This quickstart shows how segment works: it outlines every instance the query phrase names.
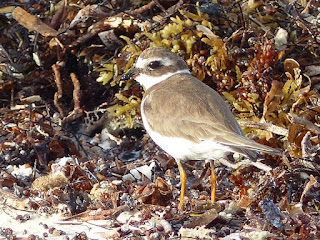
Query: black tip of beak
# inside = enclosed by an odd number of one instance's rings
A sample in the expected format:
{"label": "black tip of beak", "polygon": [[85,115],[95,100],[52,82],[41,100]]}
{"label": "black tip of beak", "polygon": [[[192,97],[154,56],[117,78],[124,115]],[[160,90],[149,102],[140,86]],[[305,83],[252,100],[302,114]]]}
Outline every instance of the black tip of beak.
{"label": "black tip of beak", "polygon": [[136,74],[136,70],[137,69],[133,68],[131,70],[121,76],[120,80],[125,81],[123,80],[128,80],[132,78],[134,78],[134,77]]}

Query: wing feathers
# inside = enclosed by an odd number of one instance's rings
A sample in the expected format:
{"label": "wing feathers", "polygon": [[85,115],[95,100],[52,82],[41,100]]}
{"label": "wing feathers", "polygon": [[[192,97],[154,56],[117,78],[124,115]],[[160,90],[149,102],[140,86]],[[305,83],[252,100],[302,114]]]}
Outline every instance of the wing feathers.
{"label": "wing feathers", "polygon": [[213,140],[231,147],[237,152],[247,155],[255,155],[249,151],[261,151],[276,154],[275,149],[257,143],[245,137],[238,123],[229,109],[229,107],[218,93],[195,78],[190,78],[190,74],[177,74],[165,81],[161,82],[147,90],[142,103],[142,107],[149,125],[152,129],[157,131],[163,135],[173,137],[182,137],[194,142],[198,142],[208,140]]}

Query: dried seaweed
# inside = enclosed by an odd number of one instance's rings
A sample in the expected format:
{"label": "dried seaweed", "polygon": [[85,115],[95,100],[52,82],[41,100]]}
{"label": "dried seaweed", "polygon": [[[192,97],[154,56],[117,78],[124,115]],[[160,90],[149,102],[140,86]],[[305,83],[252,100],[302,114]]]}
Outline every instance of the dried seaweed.
{"label": "dried seaweed", "polygon": [[[1,37],[0,42],[0,181],[1,220],[0,235],[12,239],[26,236],[30,238],[45,237],[60,238],[64,235],[74,239],[114,239],[143,238],[147,239],[192,238],[208,239],[219,238],[272,239],[320,239],[319,204],[320,189],[319,184],[319,62],[319,3],[315,1],[185,1],[130,1],[80,2],[63,0],[57,3],[33,1],[0,4]],[[261,143],[282,149],[284,153],[282,157],[263,156],[262,163],[272,169],[266,174],[261,172],[258,165],[244,165],[245,161],[233,164],[238,169],[231,169],[215,164],[218,181],[217,204],[210,203],[210,183],[204,162],[188,162],[187,174],[195,177],[194,183],[185,199],[186,212],[179,212],[177,206],[179,178],[173,160],[159,149],[141,130],[140,107],[143,90],[133,81],[121,82],[121,75],[130,70],[139,54],[150,46],[163,46],[180,55],[187,63],[193,75],[217,91],[228,101],[235,116],[241,121],[245,134]],[[24,233],[22,228],[20,223],[31,223]],[[63,217],[58,222],[56,213]],[[91,230],[80,233],[82,228]]]}

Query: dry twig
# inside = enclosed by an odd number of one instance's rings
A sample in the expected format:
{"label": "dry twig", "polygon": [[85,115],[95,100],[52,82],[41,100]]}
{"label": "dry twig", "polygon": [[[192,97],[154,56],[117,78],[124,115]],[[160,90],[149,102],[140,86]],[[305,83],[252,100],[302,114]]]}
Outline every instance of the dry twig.
{"label": "dry twig", "polygon": [[274,125],[270,123],[264,122],[246,121],[239,121],[239,124],[243,127],[250,127],[268,131],[278,135],[284,136],[288,136],[288,130],[284,128]]}
{"label": "dry twig", "polygon": [[320,128],[315,125],[315,124],[308,120],[301,117],[295,115],[291,113],[288,113],[288,118],[291,123],[295,123],[299,124],[303,126],[307,129],[314,133],[319,134],[320,134]]}
{"label": "dry twig", "polygon": [[78,111],[80,108],[80,85],[79,81],[74,73],[71,73],[70,75],[72,82],[74,86],[73,94],[74,104],[74,111]]}
{"label": "dry twig", "polygon": [[59,102],[59,100],[62,96],[63,92],[62,89],[61,74],[60,76],[59,66],[57,64],[53,64],[52,66],[52,70],[53,70],[55,76],[55,80],[57,88],[58,91],[55,93],[54,98],[54,104],[58,110],[60,114],[61,117],[64,117],[64,112]]}
{"label": "dry twig", "polygon": [[141,14],[149,10],[155,6],[156,4],[156,2],[154,1],[152,1],[147,4],[137,9],[133,10],[132,11],[128,13],[128,15],[135,16],[139,14]]}
{"label": "dry twig", "polygon": [[229,162],[227,159],[222,158],[217,161],[224,165],[230,168],[235,169],[239,168],[240,166],[249,165],[255,166],[255,167],[264,171],[267,172],[271,171],[272,169],[271,167],[264,164],[260,162],[254,162],[248,159],[246,159],[234,164],[234,163]]}
{"label": "dry twig", "polygon": [[62,120],[62,124],[67,124],[65,123],[71,122],[80,117],[83,115],[83,109],[81,109],[80,104],[80,85],[79,81],[74,73],[71,73],[70,76],[72,80],[72,82],[74,86],[73,94],[74,106],[74,110],[66,117]]}

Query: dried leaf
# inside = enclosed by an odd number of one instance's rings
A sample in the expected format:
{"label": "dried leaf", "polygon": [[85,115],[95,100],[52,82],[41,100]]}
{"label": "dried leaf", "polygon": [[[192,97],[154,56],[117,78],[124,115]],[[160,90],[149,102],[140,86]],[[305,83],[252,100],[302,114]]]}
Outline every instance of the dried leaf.
{"label": "dried leaf", "polygon": [[263,111],[263,118],[267,121],[271,121],[276,118],[269,119],[269,115],[270,115],[279,107],[282,96],[282,93],[283,83],[277,82],[279,81],[274,80],[272,83],[270,91],[267,94],[264,102]]}
{"label": "dried leaf", "polygon": [[197,217],[193,217],[190,222],[186,227],[190,228],[194,228],[198,226],[204,226],[209,224],[210,223],[219,216],[217,210],[213,208],[200,215],[202,216]]}
{"label": "dried leaf", "polygon": [[311,188],[317,183],[317,180],[313,177],[315,176],[311,175],[310,178],[309,182],[306,185],[300,198],[300,202],[302,202],[304,197]]}

